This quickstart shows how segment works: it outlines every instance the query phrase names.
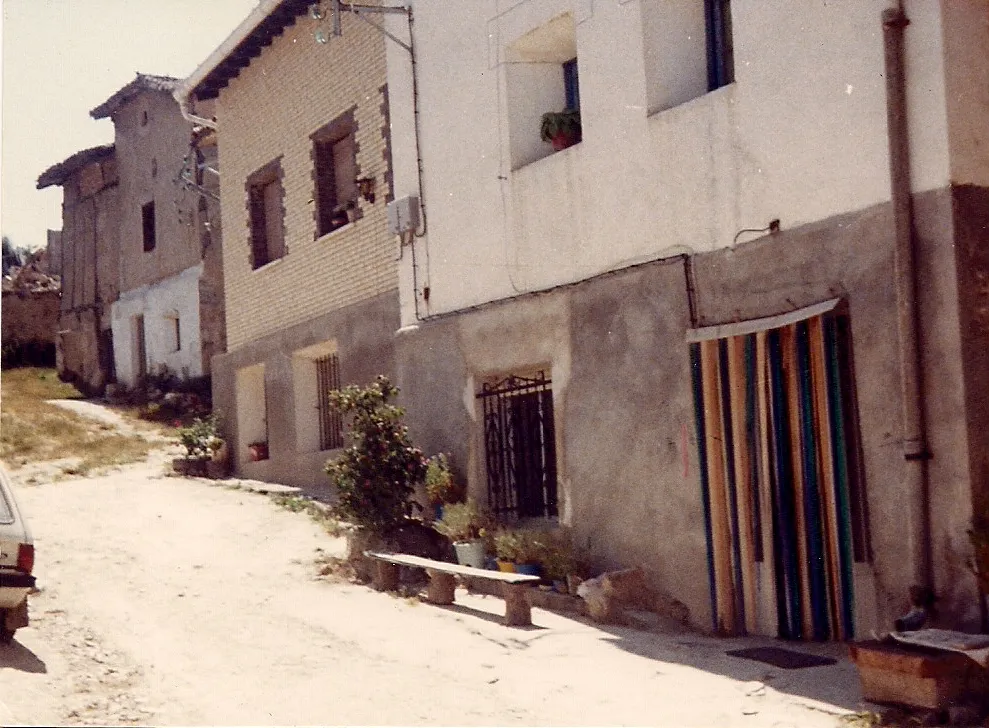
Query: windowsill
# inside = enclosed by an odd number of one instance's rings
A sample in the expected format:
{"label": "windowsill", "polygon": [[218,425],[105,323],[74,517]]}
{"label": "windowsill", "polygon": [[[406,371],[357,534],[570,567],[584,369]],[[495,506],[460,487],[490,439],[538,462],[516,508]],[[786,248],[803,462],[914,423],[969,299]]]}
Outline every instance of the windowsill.
{"label": "windowsill", "polygon": [[536,164],[550,158],[553,158],[566,153],[581,146],[582,141],[579,141],[566,148],[559,150],[552,150],[547,154],[532,160],[512,169],[512,172],[516,172]]}
{"label": "windowsill", "polygon": [[281,262],[284,258],[284,256],[268,262],[261,266],[252,269],[252,273],[261,271],[269,268],[276,265]]}
{"label": "windowsill", "polygon": [[325,233],[317,238],[316,237],[316,242],[322,241],[336,235],[353,227],[356,223],[356,221],[351,221],[346,224]]}
{"label": "windowsill", "polygon": [[674,113],[679,110],[685,111],[695,105],[710,102],[718,95],[726,95],[733,94],[737,82],[733,82],[693,98],[679,103],[675,105],[647,111],[646,118],[650,119],[658,117],[667,113]]}

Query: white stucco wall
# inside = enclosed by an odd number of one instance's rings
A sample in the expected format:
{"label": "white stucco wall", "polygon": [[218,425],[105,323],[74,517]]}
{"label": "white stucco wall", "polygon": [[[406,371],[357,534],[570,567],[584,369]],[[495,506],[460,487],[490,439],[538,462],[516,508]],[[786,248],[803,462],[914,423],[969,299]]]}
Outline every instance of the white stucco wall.
{"label": "white stucco wall", "polygon": [[[889,200],[881,11],[892,3],[879,0],[840,3],[810,0],[796,5],[779,0],[732,3],[735,83],[680,103],[704,85],[696,55],[702,45],[695,17],[662,19],[692,4],[662,0],[494,0],[471,2],[452,14],[442,0],[413,0],[425,204],[429,231],[416,241],[420,314],[435,314],[579,279],[657,256],[730,247],[741,229],[766,227],[773,218],[790,228]],[[528,113],[518,96],[546,90],[520,88],[517,50],[524,39],[565,13],[573,16],[579,69],[583,143],[519,166],[519,156],[537,157],[518,137],[518,119]],[[908,0],[906,43],[914,190],[941,188],[950,180],[941,2]],[[392,42],[387,45],[396,197],[418,194],[408,53]],[[414,321],[411,255],[404,255],[400,269],[403,324]],[[407,39],[406,19],[392,15],[388,29]],[[681,77],[670,70],[692,63]]]}
{"label": "white stucco wall", "polygon": [[[133,329],[134,316],[144,315],[148,372],[153,372],[159,365],[165,365],[178,376],[196,377],[203,374],[200,336],[199,299],[199,281],[204,270],[201,263],[159,282],[122,293],[119,300],[112,305],[111,312],[115,362],[117,381],[133,386],[138,376],[135,353],[136,342]],[[174,350],[174,318],[179,317],[180,349]]]}

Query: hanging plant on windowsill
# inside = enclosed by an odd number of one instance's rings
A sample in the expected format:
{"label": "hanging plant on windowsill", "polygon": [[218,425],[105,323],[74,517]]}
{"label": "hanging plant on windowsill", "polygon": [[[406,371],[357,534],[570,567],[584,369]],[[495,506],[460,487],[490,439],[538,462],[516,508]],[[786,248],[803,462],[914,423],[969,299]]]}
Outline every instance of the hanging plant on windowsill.
{"label": "hanging plant on windowsill", "polygon": [[543,141],[553,145],[554,150],[559,151],[567,148],[581,141],[582,135],[580,112],[575,109],[566,109],[560,112],[548,112],[543,114],[541,118],[540,136]]}

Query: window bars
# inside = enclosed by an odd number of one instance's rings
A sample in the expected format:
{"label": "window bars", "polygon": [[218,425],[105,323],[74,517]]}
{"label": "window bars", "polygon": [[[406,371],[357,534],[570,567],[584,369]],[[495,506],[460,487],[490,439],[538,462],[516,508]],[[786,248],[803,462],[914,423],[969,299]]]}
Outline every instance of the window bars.
{"label": "window bars", "polygon": [[512,375],[494,384],[485,383],[476,397],[482,401],[484,417],[484,434],[489,506],[496,516],[514,518],[557,516],[557,488],[554,421],[551,382],[541,370],[532,378]]}
{"label": "window bars", "polygon": [[321,451],[343,447],[343,426],[341,414],[330,406],[329,399],[329,393],[334,390],[340,389],[340,368],[338,354],[329,354],[315,360],[317,378],[319,434],[319,445]]}

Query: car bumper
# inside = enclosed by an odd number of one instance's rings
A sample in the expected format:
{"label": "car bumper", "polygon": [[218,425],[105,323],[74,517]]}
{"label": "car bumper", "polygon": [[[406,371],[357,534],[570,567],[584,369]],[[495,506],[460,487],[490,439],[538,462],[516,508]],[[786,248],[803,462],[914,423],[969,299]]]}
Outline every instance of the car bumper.
{"label": "car bumper", "polygon": [[35,587],[36,579],[33,575],[26,574],[16,571],[0,570],[0,609],[13,609],[22,603],[29,593]]}

